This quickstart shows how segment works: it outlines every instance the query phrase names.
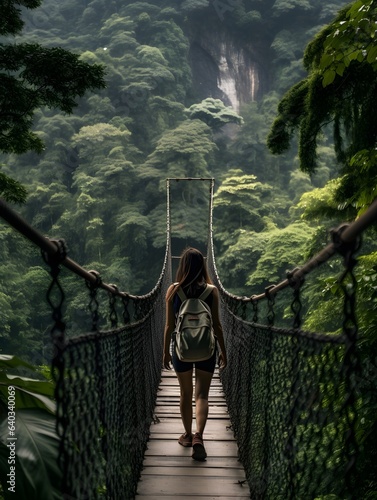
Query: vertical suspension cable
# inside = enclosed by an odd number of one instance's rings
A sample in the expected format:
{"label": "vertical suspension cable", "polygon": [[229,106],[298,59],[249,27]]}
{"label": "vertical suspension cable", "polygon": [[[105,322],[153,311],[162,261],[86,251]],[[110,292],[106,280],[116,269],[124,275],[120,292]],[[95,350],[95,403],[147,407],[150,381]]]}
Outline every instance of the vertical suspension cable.
{"label": "vertical suspension cable", "polygon": [[167,257],[169,261],[167,264],[167,270],[170,283],[172,280],[172,266],[171,243],[171,211],[170,207],[171,203],[170,182],[170,179],[166,179],[166,198],[167,196],[166,202],[167,206],[166,217],[166,223],[167,239],[166,243],[167,249]]}
{"label": "vertical suspension cable", "polygon": [[213,241],[213,209],[214,187],[214,179],[211,180],[210,188],[209,211],[209,225],[208,232],[207,255],[207,262],[210,264],[209,269],[212,275],[212,278],[219,290],[222,290],[222,286],[218,275],[215,263],[215,259]]}
{"label": "vertical suspension cable", "polygon": [[208,255],[211,248],[211,242],[213,242],[212,228],[213,216],[213,206],[214,184],[214,179],[211,179],[209,189],[209,208],[208,206],[209,211],[208,220],[208,230],[207,251],[207,261],[208,259]]}

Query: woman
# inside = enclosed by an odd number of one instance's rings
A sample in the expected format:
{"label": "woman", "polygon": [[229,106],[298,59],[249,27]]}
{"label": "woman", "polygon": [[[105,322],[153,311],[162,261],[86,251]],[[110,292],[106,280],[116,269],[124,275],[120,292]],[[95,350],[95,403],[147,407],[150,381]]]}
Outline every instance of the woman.
{"label": "woman", "polygon": [[[181,416],[185,432],[177,441],[183,446],[188,447],[193,446],[192,458],[196,460],[205,460],[207,455],[203,442],[203,435],[208,415],[208,396],[211,382],[215,368],[216,360],[216,350],[210,359],[194,363],[180,361],[173,346],[172,355],[170,353],[171,337],[175,327],[175,322],[181,303],[177,292],[180,287],[188,298],[198,298],[206,287],[207,283],[211,283],[204,257],[198,249],[188,248],[182,254],[176,276],[176,282],[169,287],[166,296],[166,322],[164,334],[164,353],[163,364],[166,369],[171,369],[170,361],[174,366],[180,386],[180,406]],[[226,368],[227,360],[222,327],[219,316],[219,293],[215,286],[205,301],[210,306],[214,331],[220,349],[219,360],[220,369]],[[195,365],[195,393],[196,415],[196,433],[192,435],[192,421],[193,369]]]}

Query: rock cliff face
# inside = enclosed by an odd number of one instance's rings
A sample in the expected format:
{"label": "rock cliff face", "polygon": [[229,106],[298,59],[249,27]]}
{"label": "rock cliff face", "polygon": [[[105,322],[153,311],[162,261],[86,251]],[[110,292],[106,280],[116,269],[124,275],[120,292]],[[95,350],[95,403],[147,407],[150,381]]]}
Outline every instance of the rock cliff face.
{"label": "rock cliff face", "polygon": [[257,57],[252,48],[239,42],[226,33],[208,30],[198,32],[191,37],[190,52],[190,62],[192,70],[194,91],[198,99],[204,99],[208,97],[218,98],[238,112],[241,104],[256,100],[261,94],[264,80],[262,67],[257,61]]}

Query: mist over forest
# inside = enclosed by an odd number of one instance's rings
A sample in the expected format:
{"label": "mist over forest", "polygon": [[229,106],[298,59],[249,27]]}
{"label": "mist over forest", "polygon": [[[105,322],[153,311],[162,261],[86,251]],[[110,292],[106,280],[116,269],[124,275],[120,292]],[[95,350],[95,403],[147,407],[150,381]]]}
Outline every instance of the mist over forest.
{"label": "mist over forest", "polygon": [[[333,199],[341,167],[334,151],[334,140],[330,127],[325,127],[318,147],[315,170],[309,174],[301,169],[296,136],[292,137],[291,147],[281,155],[272,154],[266,143],[283,94],[308,75],[302,60],[306,46],[349,2],[334,0],[330,3],[319,0],[223,0],[167,0],[143,2],[95,0],[45,0],[39,8],[23,11],[24,28],[21,36],[2,41],[36,43],[49,47],[59,47],[80,54],[80,61],[105,66],[106,89],[86,93],[71,114],[42,107],[34,115],[33,131],[44,143],[43,151],[2,155],[0,172],[21,183],[27,190],[26,203],[14,206],[30,224],[51,238],[65,238],[71,258],[87,269],[96,269],[105,281],[136,295],[151,291],[161,271],[166,243],[166,178],[196,177],[215,178],[214,237],[216,260],[221,281],[228,292],[250,296],[284,277],[286,270],[302,264],[327,242],[327,230],[341,221],[356,217],[357,208]],[[27,357],[32,352],[43,353],[51,314],[42,291],[48,288],[49,278],[37,251],[4,223],[0,227],[2,262],[0,266],[0,306],[5,319],[2,326],[3,350]],[[206,251],[208,216],[208,186],[198,183],[181,183],[172,189],[172,245],[175,256],[188,244]],[[334,331],[338,328],[334,312],[333,281],[326,279],[326,267],[309,290],[307,328]],[[88,294],[86,288],[68,273],[64,275],[68,329],[73,332],[88,328]],[[376,260],[367,257],[359,273],[372,269]],[[316,309],[325,296],[328,301]],[[368,297],[368,284],[362,291]]]}

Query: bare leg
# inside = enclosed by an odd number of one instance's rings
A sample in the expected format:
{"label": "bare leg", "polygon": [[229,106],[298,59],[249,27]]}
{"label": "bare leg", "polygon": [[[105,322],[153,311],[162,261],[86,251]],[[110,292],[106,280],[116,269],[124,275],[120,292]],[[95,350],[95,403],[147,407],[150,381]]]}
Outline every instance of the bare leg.
{"label": "bare leg", "polygon": [[196,411],[196,431],[202,435],[204,431],[207,420],[208,414],[208,398],[210,386],[212,380],[213,374],[205,371],[196,369],[195,393]]}
{"label": "bare leg", "polygon": [[184,428],[187,434],[191,435],[192,431],[192,407],[193,385],[192,375],[194,371],[190,370],[185,372],[176,372],[180,386],[180,408],[181,416]]}

